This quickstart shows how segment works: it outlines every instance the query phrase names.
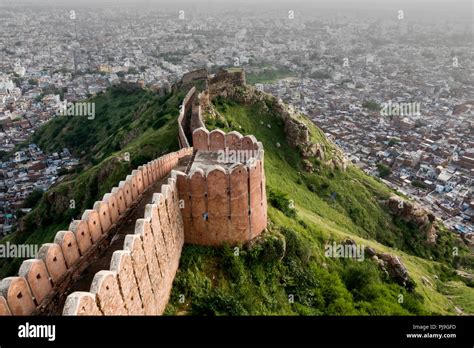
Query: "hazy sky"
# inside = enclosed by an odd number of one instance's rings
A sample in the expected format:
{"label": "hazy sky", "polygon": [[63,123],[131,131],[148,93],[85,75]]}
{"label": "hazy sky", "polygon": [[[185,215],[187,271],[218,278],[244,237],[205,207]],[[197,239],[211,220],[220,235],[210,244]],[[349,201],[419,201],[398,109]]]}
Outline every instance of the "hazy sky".
{"label": "hazy sky", "polygon": [[[204,9],[208,6],[212,10],[239,8],[243,10],[254,9],[288,9],[299,10],[310,16],[319,9],[337,13],[342,10],[357,10],[353,15],[355,16],[359,13],[366,13],[379,12],[384,16],[391,12],[403,9],[407,14],[406,19],[423,19],[427,20],[440,21],[447,19],[451,21],[459,18],[463,23],[470,22],[474,29],[474,0],[0,0],[0,5],[20,5],[36,7],[47,6],[70,7],[74,6],[78,8],[83,6],[90,7],[132,7],[137,9],[149,7],[167,9],[190,6],[194,7],[198,6]],[[260,11],[255,11],[256,16]]]}
{"label": "hazy sky", "polygon": [[69,5],[74,4],[131,4],[164,3],[206,3],[233,4],[250,3],[254,4],[265,3],[265,4],[272,3],[286,4],[286,5],[307,3],[305,4],[320,3],[330,4],[333,3],[360,4],[365,4],[370,3],[381,7],[399,4],[422,4],[431,7],[437,6],[439,4],[457,4],[461,3],[472,7],[473,1],[471,0],[388,0],[0,0],[0,4],[9,3],[17,3],[52,4],[65,4]]}

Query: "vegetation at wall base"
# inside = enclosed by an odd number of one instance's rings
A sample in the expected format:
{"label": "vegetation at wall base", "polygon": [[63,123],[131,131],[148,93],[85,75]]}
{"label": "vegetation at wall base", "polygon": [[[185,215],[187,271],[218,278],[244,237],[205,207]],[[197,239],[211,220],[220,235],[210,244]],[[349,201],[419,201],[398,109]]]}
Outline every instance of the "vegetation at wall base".
{"label": "vegetation at wall base", "polygon": [[[88,101],[96,103],[96,114],[94,120],[79,116],[69,117],[59,116],[46,123],[33,135],[31,142],[37,143],[43,151],[50,153],[67,147],[75,157],[80,158],[80,164],[73,172],[63,177],[37,200],[37,193],[30,200],[35,200],[34,209],[21,219],[20,228],[12,234],[3,239],[1,243],[32,244],[40,245],[52,241],[57,231],[67,229],[72,219],[80,219],[84,210],[92,208],[95,201],[99,200],[130,173],[134,169],[143,164],[162,155],[179,149],[177,137],[177,121],[179,106],[187,91],[178,89],[169,94],[162,96],[154,92],[124,85],[112,86],[106,93],[101,94]],[[2,259],[0,263],[0,278],[16,274],[23,259]],[[125,160],[127,152],[131,161]]]}
{"label": "vegetation at wall base", "polygon": [[[368,176],[352,165],[345,171],[332,168],[320,159],[309,159],[313,168],[311,172],[305,171],[305,161],[296,149],[289,147],[284,130],[284,123],[273,108],[271,98],[248,106],[231,99],[216,98],[214,106],[220,117],[205,119],[208,129],[220,128],[226,132],[236,130],[243,134],[252,134],[264,144],[269,224],[266,232],[250,243],[236,247],[226,246],[216,248],[185,245],[166,314],[176,315],[404,315],[457,314],[456,307],[470,314],[474,313],[474,285],[457,274],[455,268],[472,270],[473,262],[450,232],[440,227],[437,245],[429,245],[414,227],[392,216],[383,202],[394,193],[379,180]],[[96,119],[57,117],[46,124],[34,135],[33,140],[46,152],[58,151],[67,146],[80,161],[79,167],[62,178],[59,183],[43,194],[31,197],[32,212],[23,217],[20,230],[6,237],[2,242],[39,244],[52,241],[57,231],[67,228],[72,218],[76,219],[137,166],[178,148],[177,118],[180,104],[187,91],[178,89],[165,96],[145,90],[116,86],[92,99],[96,104]],[[406,267],[415,285],[413,289],[406,288],[387,275],[367,255],[363,261],[325,257],[325,246],[333,242],[340,243],[348,239],[381,252],[399,256]],[[311,121],[299,116],[311,131],[311,141],[323,144],[329,150],[333,145]],[[15,274],[22,260],[7,259],[0,264],[0,277]],[[453,257],[452,247],[460,247],[459,256]],[[130,163],[122,159],[127,151],[130,155]],[[75,209],[69,208],[72,198],[75,202]]]}
{"label": "vegetation at wall base", "polygon": [[[452,248],[458,244],[450,231],[439,229],[440,242],[435,246],[427,245],[418,231],[414,227],[392,217],[383,203],[393,192],[378,180],[351,166],[345,171],[331,168],[316,160],[313,173],[305,173],[302,157],[287,144],[283,122],[265,102],[244,106],[235,100],[218,97],[213,101],[218,117],[207,115],[206,124],[209,130],[220,128],[226,132],[236,130],[243,134],[252,134],[264,144],[269,226],[261,237],[245,246],[216,248],[185,245],[166,314],[171,315],[409,315],[456,314],[455,306],[463,309],[465,313],[474,313],[474,306],[457,297],[470,298],[474,295],[473,287],[455,275],[454,268],[458,258],[452,256]],[[401,257],[415,285],[412,291],[390,279],[367,255],[364,261],[325,257],[325,245],[334,242],[340,243],[348,238],[361,245]],[[312,140],[331,146],[320,130],[310,125]],[[430,279],[431,285],[423,282],[423,278]],[[296,209],[288,208],[292,202]]]}

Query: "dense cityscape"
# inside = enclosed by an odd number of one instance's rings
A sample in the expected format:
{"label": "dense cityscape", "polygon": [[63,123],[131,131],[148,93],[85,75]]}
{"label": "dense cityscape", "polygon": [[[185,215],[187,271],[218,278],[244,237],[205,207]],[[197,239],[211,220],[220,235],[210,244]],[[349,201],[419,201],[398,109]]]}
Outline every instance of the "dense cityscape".
{"label": "dense cityscape", "polygon": [[351,162],[422,204],[454,231],[471,237],[474,230],[474,134],[473,130],[474,94],[470,17],[459,17],[456,22],[428,20],[426,13],[409,9],[387,8],[382,11],[357,11],[355,17],[348,9],[329,16],[324,5],[317,8],[315,16],[297,8],[278,7],[256,15],[251,8],[235,13],[215,5],[211,11],[192,5],[151,7],[146,11],[125,7],[46,7],[24,6],[6,3],[1,5],[0,18],[0,106],[2,170],[0,202],[1,233],[10,233],[20,210],[29,211],[23,201],[35,190],[45,190],[59,180],[61,174],[79,163],[65,148],[59,153],[44,153],[34,142],[21,151],[17,147],[31,136],[39,126],[58,115],[58,104],[80,101],[103,92],[113,84],[126,80],[157,91],[165,91],[186,72],[204,67],[211,71],[224,66],[239,66],[246,70],[249,82],[264,91],[278,96],[309,117],[343,149]]}
{"label": "dense cityscape", "polygon": [[472,346],[474,311],[474,0],[0,0],[0,345],[59,344],[139,345],[148,341],[158,344],[222,345],[229,342],[296,346],[300,343],[346,346],[422,345]]}

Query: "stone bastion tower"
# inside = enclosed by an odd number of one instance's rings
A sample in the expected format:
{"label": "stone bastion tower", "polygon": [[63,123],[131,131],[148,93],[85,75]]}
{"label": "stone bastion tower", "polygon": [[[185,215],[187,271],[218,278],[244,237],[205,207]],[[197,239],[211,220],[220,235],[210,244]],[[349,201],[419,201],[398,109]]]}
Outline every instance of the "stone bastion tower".
{"label": "stone bastion tower", "polygon": [[[203,104],[224,93],[226,89],[245,85],[245,75],[243,70],[230,71],[222,70],[215,75],[209,77],[206,75],[197,77],[206,81],[207,89],[198,95],[194,88],[190,90],[183,103],[182,112],[179,119],[180,142],[182,147],[193,146],[193,160],[186,172],[176,172],[172,174],[177,183],[178,194],[181,204],[185,238],[186,243],[203,245],[242,244],[256,237],[265,229],[267,221],[267,204],[265,187],[264,158],[263,145],[252,135],[244,136],[235,131],[225,133],[218,129],[209,132],[204,125],[201,112]],[[188,135],[192,134],[191,140]]]}
{"label": "stone bastion tower", "polygon": [[209,132],[204,128],[199,128],[193,131],[193,139],[194,159],[187,173],[175,172],[179,198],[182,203],[182,215],[186,243],[205,245],[242,244],[259,235],[266,228],[267,213],[264,168],[263,163],[264,159],[263,146],[252,136],[243,136],[237,132],[231,132],[226,134],[220,130]]}

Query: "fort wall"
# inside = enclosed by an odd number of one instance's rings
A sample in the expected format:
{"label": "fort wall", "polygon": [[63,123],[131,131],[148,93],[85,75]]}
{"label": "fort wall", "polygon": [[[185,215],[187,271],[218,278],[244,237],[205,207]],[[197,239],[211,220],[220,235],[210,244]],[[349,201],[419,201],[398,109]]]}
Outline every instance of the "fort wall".
{"label": "fort wall", "polygon": [[[95,273],[88,291],[76,291],[68,295],[62,308],[63,315],[158,315],[163,313],[168,302],[174,277],[178,268],[183,243],[207,245],[242,244],[258,236],[266,228],[267,220],[263,146],[252,135],[244,136],[237,132],[209,131],[205,128],[201,110],[202,103],[193,86],[183,100],[178,120],[178,134],[181,150],[163,156],[139,167],[82,214],[81,219],[72,221],[67,230],[57,232],[53,242],[42,245],[36,258],[23,261],[17,276],[3,279],[0,283],[0,315],[35,315],[49,313],[67,294],[71,285],[111,243],[119,225],[127,227],[125,222],[148,189],[171,174],[171,178],[153,196],[150,203],[146,205],[143,217],[136,220],[134,229],[125,236],[122,248],[113,252],[109,265]],[[205,78],[209,83],[206,98],[225,93],[226,86],[245,85],[245,74],[241,71],[222,71],[209,78],[206,70],[188,74],[188,83]],[[192,155],[193,160],[185,171],[172,170],[181,158]],[[242,155],[226,158],[229,153]]]}
{"label": "fort wall", "polygon": [[[171,172],[181,157],[188,156],[193,152],[191,148],[183,149],[163,156],[137,168],[99,201],[95,202],[93,209],[85,210],[80,220],[73,220],[67,231],[58,231],[53,242],[42,245],[38,252],[36,259],[25,260],[20,267],[18,276],[5,278],[0,283],[0,315],[26,315],[39,314],[52,303],[58,293],[64,292],[70,282],[80,274],[88,265],[93,255],[106,245],[105,241],[135,205],[144,191]],[[142,222],[137,222],[135,233],[143,244],[146,239],[152,248],[159,248],[150,239],[149,231],[160,235],[166,244],[161,244],[160,258],[139,262],[135,253],[125,247],[124,250],[129,250],[132,264],[136,261],[136,265],[142,271],[151,265],[161,265],[158,274],[162,275],[159,307],[154,308],[154,315],[164,308],[179,261],[183,239],[181,214],[177,205],[176,183],[172,179],[153,200]],[[73,302],[80,298],[81,309],[77,313],[84,311],[90,314],[125,314],[130,305],[131,297],[137,304],[139,297],[133,295],[140,290],[131,285],[126,295],[132,294],[130,298],[122,296],[123,310],[119,296],[113,291],[126,288],[117,277],[111,277],[111,271],[120,274],[121,265],[127,270],[127,256],[120,256],[107,272],[100,273],[91,285],[91,293],[74,293],[66,302],[65,314],[74,314],[71,308]],[[121,277],[131,276],[123,271]],[[153,255],[150,250],[147,255],[150,259]],[[104,286],[110,289],[104,292]],[[154,292],[158,288],[151,288]]]}
{"label": "fort wall", "polygon": [[192,87],[187,94],[182,103],[180,107],[180,113],[178,119],[178,131],[179,143],[181,148],[186,148],[190,147],[185,131],[186,126],[184,121],[185,121],[186,112],[191,108],[195,93],[195,87]]}
{"label": "fort wall", "polygon": [[246,85],[246,79],[244,70],[235,68],[236,69],[223,69],[219,70],[215,75],[210,76],[209,81],[208,91],[211,99],[216,96],[221,95],[225,97],[229,94],[229,90],[233,90],[236,87],[242,87]]}
{"label": "fort wall", "polygon": [[134,232],[125,236],[123,249],[114,251],[110,264],[109,269],[97,272],[94,277],[89,291],[74,292],[67,297],[63,312],[64,315],[159,315],[163,313],[168,302],[174,277],[178,268],[181,252],[184,242],[184,236],[183,223],[179,209],[177,189],[175,180],[170,178],[167,184],[161,186],[161,192],[154,193],[152,202],[146,205],[144,217],[136,221]]}
{"label": "fort wall", "polygon": [[197,82],[195,81],[200,81],[205,80],[206,82],[208,78],[208,74],[207,69],[203,68],[201,69],[195,70],[187,73],[183,75],[182,80],[181,80],[183,85],[191,84]]}
{"label": "fort wall", "polygon": [[185,243],[204,245],[221,245],[225,243],[232,245],[243,244],[258,236],[267,226],[267,206],[265,184],[263,145],[252,135],[244,136],[234,131],[226,133],[220,130],[207,131],[202,116],[202,103],[207,103],[209,98],[225,94],[227,86],[245,86],[245,75],[243,71],[229,72],[223,69],[209,79],[208,91],[192,98],[195,101],[182,112],[191,112],[191,125],[192,137],[187,143],[192,143],[194,151],[194,163],[187,173],[172,171],[172,177],[176,178],[179,198],[182,203],[181,209],[184,226]]}

